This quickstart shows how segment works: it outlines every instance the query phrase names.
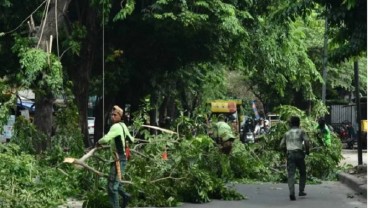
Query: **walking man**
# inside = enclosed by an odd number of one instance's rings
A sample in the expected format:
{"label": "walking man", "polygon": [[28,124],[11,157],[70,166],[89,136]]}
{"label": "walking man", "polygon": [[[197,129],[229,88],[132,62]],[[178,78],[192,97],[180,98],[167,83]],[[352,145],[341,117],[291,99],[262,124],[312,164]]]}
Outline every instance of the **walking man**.
{"label": "walking man", "polygon": [[[290,118],[290,126],[291,126],[290,130],[285,133],[283,138],[280,144],[280,148],[286,149],[287,155],[287,165],[288,181],[289,193],[290,193],[289,197],[291,201],[296,200],[295,195],[295,173],[297,168],[300,174],[299,185],[299,196],[304,196],[308,195],[304,192],[306,180],[306,174],[305,155],[309,155],[309,140],[306,134],[300,127],[300,118],[295,116]],[[305,153],[303,150],[303,142],[304,143]]]}
{"label": "walking man", "polygon": [[109,176],[108,181],[108,185],[107,189],[110,202],[113,206],[113,208],[120,208],[119,203],[119,195],[123,196],[123,202],[122,207],[125,208],[127,205],[131,196],[124,191],[121,181],[121,177],[123,172],[124,172],[127,161],[125,149],[127,140],[125,139],[129,139],[133,143],[134,139],[130,134],[125,124],[121,122],[123,117],[123,110],[119,106],[115,105],[112,110],[111,115],[111,120],[113,124],[110,129],[108,133],[97,142],[96,146],[100,146],[103,144],[110,144],[110,148],[112,152],[115,162],[111,164]]}

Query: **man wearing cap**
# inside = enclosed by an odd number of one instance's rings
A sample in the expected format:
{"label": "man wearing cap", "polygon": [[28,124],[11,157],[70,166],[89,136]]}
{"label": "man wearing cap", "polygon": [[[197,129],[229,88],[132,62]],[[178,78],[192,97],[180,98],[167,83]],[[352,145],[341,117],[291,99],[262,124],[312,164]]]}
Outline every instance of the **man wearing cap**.
{"label": "man wearing cap", "polygon": [[235,137],[229,124],[225,122],[225,120],[224,118],[220,116],[219,119],[219,121],[214,125],[213,130],[213,136],[215,139],[217,143],[221,145],[221,151],[226,154],[230,154],[230,153],[232,149],[232,143],[235,139]]}
{"label": "man wearing cap", "polygon": [[97,142],[96,146],[100,146],[104,144],[110,144],[110,148],[116,162],[111,164],[109,176],[108,181],[108,185],[107,189],[110,202],[113,206],[113,208],[119,208],[119,193],[123,198],[123,202],[122,207],[126,207],[128,203],[130,198],[130,194],[126,193],[123,188],[121,181],[121,176],[122,172],[124,172],[127,161],[125,149],[127,139],[134,143],[134,138],[130,134],[126,126],[122,121],[123,115],[123,110],[119,106],[115,105],[112,109],[111,116],[111,120],[113,124],[110,129],[108,133]]}

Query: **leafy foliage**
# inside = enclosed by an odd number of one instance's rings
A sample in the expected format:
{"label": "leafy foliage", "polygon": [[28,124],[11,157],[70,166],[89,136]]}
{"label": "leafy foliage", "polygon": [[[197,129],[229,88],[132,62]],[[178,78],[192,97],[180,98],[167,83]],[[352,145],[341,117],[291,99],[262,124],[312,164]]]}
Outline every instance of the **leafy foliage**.
{"label": "leafy foliage", "polygon": [[38,145],[46,142],[46,138],[45,135],[40,132],[36,130],[35,126],[28,120],[21,116],[17,118],[15,123],[14,126],[14,135],[12,139],[11,138],[11,142],[17,144],[21,149],[27,153],[31,154],[35,154],[36,152],[35,147]]}
{"label": "leafy foliage", "polygon": [[[304,100],[315,100],[315,95],[312,87],[312,83],[318,83],[322,81],[321,76],[317,70],[315,65],[308,54],[307,35],[303,22],[299,21],[285,25],[270,25],[269,22],[270,17],[266,17],[258,20],[259,24],[253,28],[253,40],[250,44],[251,50],[247,52],[248,61],[247,66],[248,71],[244,70],[244,76],[247,78],[249,86],[256,95],[265,103],[272,103],[273,106],[277,106],[277,104],[290,103],[294,101],[293,96],[298,92],[302,94]],[[275,94],[279,95],[276,99]],[[250,69],[251,73],[248,72]]]}
{"label": "leafy foliage", "polygon": [[[336,178],[336,173],[339,167],[339,163],[342,158],[341,152],[342,148],[341,141],[335,133],[331,132],[331,147],[323,147],[318,139],[317,134],[317,118],[324,116],[327,112],[326,107],[321,103],[317,103],[312,111],[314,112],[313,116],[308,116],[302,111],[296,108],[289,106],[281,106],[278,110],[282,119],[286,121],[292,116],[299,116],[301,119],[301,127],[306,131],[310,141],[311,151],[310,156],[306,160],[307,166],[307,170],[309,177],[313,178],[317,178],[321,180],[330,180]],[[279,131],[279,133],[275,132],[279,141],[281,141],[282,136]],[[278,125],[284,125],[283,129],[286,129],[287,123],[283,122]],[[323,164],[320,163],[323,161]]]}
{"label": "leafy foliage", "polygon": [[[64,107],[58,108],[54,118],[56,120],[54,125],[55,132],[51,139],[51,143],[45,153],[44,163],[48,164],[55,165],[61,162],[68,155],[78,155],[83,152],[82,137],[81,133],[79,131],[78,122],[78,118],[76,114],[75,115],[76,108],[74,105],[70,104]],[[36,153],[35,147],[39,144],[47,142],[46,136],[37,130],[35,126],[22,116],[19,116],[16,120],[14,127],[14,135],[10,142],[19,145],[22,150],[28,153],[32,154]]]}
{"label": "leafy foliage", "polygon": [[298,17],[304,17],[316,10],[323,18],[327,18],[329,27],[330,35],[333,45],[331,52],[330,60],[336,63],[342,62],[347,60],[350,58],[359,56],[366,52],[367,38],[366,32],[367,24],[367,1],[363,0],[352,1],[338,0],[340,1],[332,0],[310,0],[306,1],[284,1],[283,6],[278,8],[275,13],[274,18],[281,22],[285,21],[286,19],[294,21]]}
{"label": "leafy foliage", "polygon": [[[221,176],[231,178],[227,159],[222,160],[223,157],[214,144],[211,138],[204,136],[197,137],[191,140],[178,141],[165,135],[160,135],[150,139],[150,143],[145,143],[137,144],[134,149],[139,150],[140,154],[135,154],[129,162],[125,177],[125,180],[130,179],[134,184],[133,186],[127,185],[127,190],[135,196],[133,203],[138,206],[174,206],[183,201],[200,203],[207,202],[214,198],[233,199],[239,199],[244,198],[233,190],[226,187],[224,180],[220,179]],[[162,154],[167,148],[168,160],[162,160]]]}
{"label": "leafy foliage", "polygon": [[0,165],[1,172],[0,177],[0,205],[3,207],[22,207],[26,208],[47,207],[55,207],[63,202],[65,196],[75,195],[78,191],[76,188],[77,178],[78,173],[67,175],[62,174],[58,168],[52,168],[45,166],[41,166],[38,161],[34,156],[22,152],[18,145],[10,144],[0,144],[0,158],[2,162]]}
{"label": "leafy foliage", "polygon": [[[230,70],[240,70],[244,73],[242,78],[263,101],[274,105],[293,102],[295,93],[301,93],[306,100],[315,100],[315,95],[312,86],[322,83],[318,68],[320,38],[312,38],[314,34],[321,35],[323,21],[314,19],[307,23],[303,21],[309,18],[309,14],[321,10],[314,4],[332,1],[252,1],[248,0],[230,1],[213,0],[191,1],[177,1],[169,0],[143,1],[136,5],[134,0],[118,1],[95,0],[90,2],[97,11],[71,10],[71,22],[78,18],[78,23],[72,23],[70,36],[63,42],[63,46],[72,52],[68,65],[72,72],[75,64],[91,66],[96,70],[96,86],[101,86],[102,78],[98,64],[83,62],[88,57],[76,57],[84,54],[82,41],[88,36],[89,28],[79,23],[85,21],[98,22],[96,16],[100,16],[107,31],[106,45],[108,53],[106,61],[107,98],[124,97],[124,101],[139,100],[149,95],[153,108],[146,108],[146,112],[157,108],[169,97],[177,109],[182,110],[174,124],[180,136],[152,135],[146,130],[138,129],[146,141],[134,145],[135,154],[129,163],[125,178],[134,182],[134,185],[127,185],[127,189],[135,195],[133,204],[145,206],[174,206],[183,201],[206,202],[214,198],[229,199],[244,198],[227,186],[227,182],[234,180],[245,181],[284,181],[286,177],[284,154],[278,150],[278,144],[287,127],[287,122],[281,122],[273,128],[270,134],[260,138],[258,143],[245,145],[236,140],[232,153],[228,157],[220,154],[216,146],[209,137],[201,134],[206,132],[198,107],[209,99],[225,97],[226,73]],[[106,190],[106,180],[99,180],[92,173],[70,169],[60,164],[65,156],[82,156],[82,147],[74,105],[68,108],[57,111],[56,134],[51,141],[51,149],[35,157],[22,153],[23,161],[19,162],[20,151],[34,153],[31,143],[45,141],[45,136],[36,131],[33,125],[22,119],[17,119],[15,136],[13,142],[19,145],[4,146],[5,155],[0,155],[13,163],[2,163],[1,190],[15,190],[14,195],[3,197],[1,191],[0,200],[8,205],[22,193],[17,207],[27,207],[54,206],[69,194],[77,194],[86,200],[85,207],[103,207],[107,205]],[[9,62],[0,73],[5,75],[16,72],[21,68],[17,84],[32,88],[46,88],[57,93],[62,85],[60,60],[37,49],[28,48],[32,43],[15,36],[16,43],[12,50],[19,54],[20,61],[14,58],[8,62],[8,36],[0,42],[1,63]],[[338,162],[341,158],[341,145],[334,136],[332,149],[315,149],[307,159],[309,176],[321,179],[333,178]],[[327,112],[324,106],[317,102],[312,116],[305,115],[302,110],[288,106],[282,106],[277,110],[285,121],[292,115],[299,115],[302,119],[302,127],[306,129],[314,147],[319,145],[314,136],[315,119]],[[11,175],[18,171],[23,182],[34,176],[34,169],[22,168],[27,162],[37,168],[37,174],[46,173],[44,181],[51,181],[50,194],[33,186],[26,186]],[[341,20],[340,16],[351,18],[358,7],[353,0],[336,6],[339,11],[330,13],[336,18],[335,24]],[[365,35],[340,26],[342,36],[358,40]],[[27,17],[34,4],[21,2],[24,6],[4,9],[5,14],[20,8]],[[18,22],[18,15],[0,15],[1,20],[7,20],[5,24],[7,29],[14,27],[11,21]],[[98,160],[91,160],[90,164],[104,172],[108,172],[108,166]],[[334,79],[331,86],[350,87],[345,82],[351,79]],[[70,176],[57,178],[54,167],[62,167]],[[39,199],[31,203],[25,199],[28,190]],[[86,40],[85,47],[87,51],[97,47]],[[6,8],[12,4],[8,1],[2,0],[0,6]],[[161,154],[168,151],[169,159],[164,161]],[[342,74],[338,69],[331,68],[331,74]],[[355,25],[350,21],[342,21],[350,28]],[[104,158],[110,158],[108,152],[98,154]],[[146,122],[137,120],[133,124],[139,126]],[[96,94],[103,94],[97,89],[91,89]],[[281,13],[284,20],[274,18]],[[55,177],[55,182],[60,182],[56,188],[52,182]],[[2,108],[11,104],[11,98]],[[43,201],[47,198],[51,199],[49,204]],[[7,117],[1,111],[1,118]],[[145,118],[142,114],[135,118]],[[88,190],[81,194],[78,190]],[[315,23],[313,29],[309,26]],[[356,53],[346,51],[351,55]]]}
{"label": "leafy foliage", "polygon": [[[32,48],[21,48],[19,56],[21,65],[24,70],[23,73],[19,74],[19,79],[24,87],[30,87],[38,89],[48,89],[55,94],[61,93],[62,79],[62,75],[61,71],[62,67],[60,61],[55,55],[46,53],[46,52],[40,49]],[[38,84],[34,85],[35,81]]]}
{"label": "leafy foliage", "polygon": [[1,133],[3,129],[2,129],[5,124],[7,123],[9,115],[10,109],[12,109],[14,104],[16,101],[16,97],[14,94],[10,93],[9,94],[10,90],[9,87],[4,83],[0,83],[0,92],[4,92],[2,93],[4,94],[0,95],[0,123],[1,129],[0,127]]}
{"label": "leafy foliage", "polygon": [[[176,206],[183,202],[203,203],[215,199],[235,200],[245,198],[230,185],[233,180],[245,183],[254,181],[281,182],[286,181],[285,156],[283,152],[278,149],[282,137],[288,128],[286,122],[282,121],[273,127],[269,134],[259,138],[257,143],[245,145],[238,140],[234,141],[232,153],[228,156],[221,153],[212,139],[204,134],[189,135],[161,134],[153,135],[149,134],[137,144],[131,145],[132,157],[129,161],[123,180],[130,181],[134,184],[126,184],[125,188],[133,195],[132,202],[135,206]],[[25,151],[31,152],[25,143],[33,141],[29,137],[37,137],[32,127],[23,120],[17,119],[18,123],[22,122],[24,134],[18,133],[14,136],[23,138],[23,143],[16,138],[12,139],[21,146],[11,143],[4,145],[0,145],[0,158],[6,162],[1,164],[1,190],[15,190],[11,192],[0,191],[0,201],[5,205],[16,203],[20,207],[37,207],[41,204],[45,207],[53,207],[64,202],[65,198],[74,195],[85,200],[84,207],[108,207],[108,202],[106,188],[107,180],[86,171],[62,164],[63,158],[72,156],[78,158],[82,155],[81,148],[81,138],[73,134],[73,123],[74,117],[71,110],[64,109],[60,112],[58,125],[69,120],[70,126],[63,130],[58,130],[60,136],[54,137],[53,150],[37,156],[28,155]],[[333,135],[331,149],[321,148],[315,136],[315,118],[321,116],[325,110],[325,105],[316,105],[312,112],[321,112],[313,116],[308,116],[302,111],[292,106],[281,106],[277,111],[281,116],[283,120],[287,120],[290,116],[297,115],[302,118],[302,127],[308,133],[313,149],[307,159],[308,183],[314,183],[323,180],[335,179],[341,157],[341,142]],[[88,164],[100,171],[107,173],[110,167],[106,161],[110,161],[111,155],[109,151],[98,151],[97,157],[89,159]],[[178,128],[189,129],[203,128],[195,122],[204,122],[199,119],[194,122],[187,118],[184,123],[183,117]],[[161,155],[166,152],[168,156],[167,160]],[[27,196],[35,200],[29,201]],[[19,198],[17,202],[13,201]]]}
{"label": "leafy foliage", "polygon": [[[133,146],[133,157],[128,163],[124,179],[132,181],[133,185],[126,184],[127,191],[133,194],[133,205],[138,206],[175,206],[184,201],[198,203],[208,202],[212,199],[224,199],[231,200],[244,198],[226,184],[234,180],[243,182],[260,181],[285,182],[287,178],[286,173],[286,155],[278,148],[284,133],[288,130],[287,122],[281,122],[272,128],[270,133],[258,139],[258,143],[245,145],[238,140],[234,141],[232,153],[228,156],[220,153],[217,146],[209,136],[203,135],[192,136],[183,133],[179,138],[175,135],[162,134],[150,136],[140,143]],[[278,111],[284,120],[288,120],[290,116],[299,115],[302,120],[302,127],[307,133],[311,141],[312,149],[310,156],[306,158],[309,183],[315,183],[321,180],[335,180],[339,162],[341,158],[341,143],[334,134],[331,148],[327,149],[321,147],[316,138],[315,118],[323,114],[324,110],[324,105],[317,105],[313,112],[321,113],[312,117],[306,115],[303,111],[291,106],[281,106]],[[87,199],[88,204],[96,203],[103,203],[104,198],[97,202],[92,193]],[[192,124],[189,118],[179,128],[189,125],[191,129],[201,126]],[[164,151],[169,155],[167,161],[161,157]],[[104,190],[95,189],[101,197]],[[103,170],[107,172],[107,166]],[[319,164],[323,161],[323,166]],[[92,163],[97,167],[102,167]],[[183,122],[183,118],[179,120]]]}

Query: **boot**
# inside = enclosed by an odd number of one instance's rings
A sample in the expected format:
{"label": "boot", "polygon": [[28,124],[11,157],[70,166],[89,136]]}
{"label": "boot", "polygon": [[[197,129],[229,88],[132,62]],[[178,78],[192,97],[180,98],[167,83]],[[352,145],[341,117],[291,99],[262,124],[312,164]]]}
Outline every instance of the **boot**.
{"label": "boot", "polygon": [[304,191],[300,191],[302,192],[299,192],[299,196],[306,196],[307,195]]}
{"label": "boot", "polygon": [[295,195],[289,195],[289,197],[291,201],[295,201],[296,199]]}
{"label": "boot", "polygon": [[123,195],[123,199],[122,208],[126,208],[130,200],[131,196],[130,194],[126,193]]}

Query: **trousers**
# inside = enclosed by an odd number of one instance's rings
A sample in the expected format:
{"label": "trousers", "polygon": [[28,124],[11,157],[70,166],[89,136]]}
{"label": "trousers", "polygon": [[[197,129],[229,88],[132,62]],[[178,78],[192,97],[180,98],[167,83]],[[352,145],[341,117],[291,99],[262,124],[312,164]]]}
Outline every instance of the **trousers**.
{"label": "trousers", "polygon": [[295,195],[295,177],[296,169],[298,169],[300,177],[299,180],[299,192],[304,192],[306,180],[306,172],[305,157],[305,153],[301,150],[293,150],[291,151],[287,151],[287,163],[288,183],[289,191],[290,195]]}
{"label": "trousers", "polygon": [[[125,192],[122,184],[118,179],[117,175],[117,171],[115,165],[115,163],[111,163],[109,176],[108,181],[108,187],[107,187],[109,199],[110,202],[113,206],[113,208],[120,208],[119,201],[119,195],[122,196],[123,200],[125,204],[129,197],[129,194]],[[120,165],[121,173],[123,173],[125,169],[126,163],[128,161],[124,160],[120,160]]]}

